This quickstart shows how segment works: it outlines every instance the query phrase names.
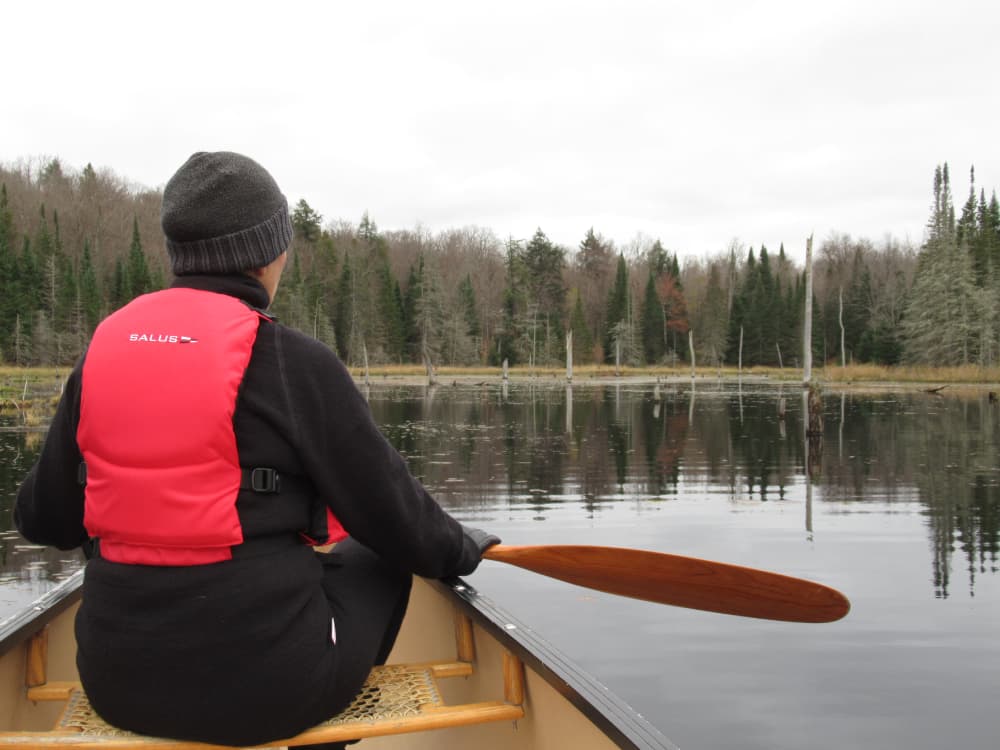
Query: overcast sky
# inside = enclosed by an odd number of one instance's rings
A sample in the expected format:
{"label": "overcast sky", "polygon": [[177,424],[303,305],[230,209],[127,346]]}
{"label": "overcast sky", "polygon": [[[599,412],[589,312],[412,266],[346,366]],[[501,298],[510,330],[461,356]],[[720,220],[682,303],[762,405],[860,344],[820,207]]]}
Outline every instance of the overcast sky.
{"label": "overcast sky", "polygon": [[366,209],[381,229],[485,226],[503,237],[527,238],[539,227],[557,242],[575,249],[590,226],[622,248],[639,236],[657,238],[682,256],[720,253],[733,238],[801,259],[808,234],[821,240],[835,230],[880,241],[887,233],[919,244],[929,212],[934,165],[949,161],[957,206],[967,196],[970,165],[988,194],[1000,184],[1000,99],[994,85],[1000,7],[997,3],[895,1],[779,2],[430,2],[105,2],[9,3],[0,12],[3,70],[0,89],[0,162],[57,155],[69,168],[106,167],[145,186],[159,187],[194,150],[238,150],[271,170],[292,204],[302,197],[326,219],[358,220]]}

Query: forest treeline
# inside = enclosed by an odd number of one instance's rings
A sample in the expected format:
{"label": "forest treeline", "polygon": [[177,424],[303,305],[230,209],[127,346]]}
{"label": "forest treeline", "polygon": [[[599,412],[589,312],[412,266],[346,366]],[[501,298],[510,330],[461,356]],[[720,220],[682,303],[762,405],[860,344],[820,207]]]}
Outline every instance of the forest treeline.
{"label": "forest treeline", "polygon": [[[566,360],[566,332],[571,330],[575,363],[665,364],[690,361],[689,340],[699,365],[800,365],[806,272],[779,247],[776,252],[734,240],[712,257],[680,259],[657,240],[641,237],[620,248],[591,227],[575,248],[560,247],[539,227],[529,239],[500,238],[488,228],[466,226],[432,233],[424,228],[382,231],[367,213],[358,222],[327,220],[303,199],[291,208],[295,234],[290,261],[273,309],[279,319],[328,343],[349,365],[424,362],[436,365],[559,365]],[[68,170],[56,159],[0,166],[0,362],[19,365],[67,365],[79,356],[100,319],[138,295],[164,287],[171,279],[159,219],[161,192],[136,185],[107,169]],[[819,242],[813,266],[813,354],[820,361],[930,364],[997,364],[1000,359],[1000,204],[970,177],[968,198],[956,213],[947,163],[935,168],[924,244],[917,247],[889,236],[878,242],[836,233]]]}

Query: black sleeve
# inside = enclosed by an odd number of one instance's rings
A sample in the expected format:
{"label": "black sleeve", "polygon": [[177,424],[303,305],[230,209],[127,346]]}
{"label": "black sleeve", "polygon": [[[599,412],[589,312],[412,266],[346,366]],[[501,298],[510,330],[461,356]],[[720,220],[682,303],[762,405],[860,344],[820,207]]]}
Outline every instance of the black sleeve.
{"label": "black sleeve", "polygon": [[83,523],[84,507],[84,489],[78,480],[78,469],[82,459],[76,441],[76,433],[79,420],[82,358],[69,377],[38,459],[18,490],[14,512],[14,518],[17,529],[27,540],[67,550],[80,546],[88,538]]}
{"label": "black sleeve", "polygon": [[346,531],[354,538],[403,569],[427,577],[444,577],[473,569],[480,558],[478,549],[466,540],[460,523],[446,513],[409,470],[405,461],[378,430],[367,404],[346,368],[332,351],[316,341],[279,326],[278,336],[283,383],[299,453],[305,470]]}

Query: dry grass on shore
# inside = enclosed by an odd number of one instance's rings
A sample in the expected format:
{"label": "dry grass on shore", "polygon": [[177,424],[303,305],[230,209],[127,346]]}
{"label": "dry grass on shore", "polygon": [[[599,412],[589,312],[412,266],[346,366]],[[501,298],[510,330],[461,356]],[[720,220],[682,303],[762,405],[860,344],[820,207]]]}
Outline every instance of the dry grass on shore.
{"label": "dry grass on shore", "polygon": [[864,364],[853,364],[842,368],[838,365],[822,368],[818,373],[821,378],[830,382],[870,382],[874,383],[891,382],[957,384],[995,384],[1000,383],[1000,367],[982,367],[971,365],[948,367],[910,366],[884,366]]}
{"label": "dry grass on shore", "polygon": [[[873,383],[976,384],[989,385],[1000,384],[1000,367],[985,368],[971,365],[950,367],[885,366],[861,364],[842,366],[831,364],[813,368],[813,375],[816,380],[833,384]],[[675,380],[691,378],[692,373],[690,366],[621,367],[617,373],[612,365],[579,365],[573,367],[573,382],[585,383],[589,380]],[[697,367],[695,377],[733,379],[740,377],[775,381],[802,382],[801,368],[756,367],[745,368],[740,373],[736,367],[727,366],[722,368]],[[373,383],[383,380],[426,380],[426,371],[422,365],[380,365],[369,367],[369,377]],[[435,372],[438,381],[477,379],[494,380],[503,376],[500,367],[440,367]],[[565,380],[566,370],[562,367],[519,367],[508,368],[511,380]],[[365,371],[360,367],[353,367],[349,369],[356,379],[363,380]]]}
{"label": "dry grass on shore", "polygon": [[17,415],[23,425],[36,426],[50,418],[61,393],[65,379],[69,372],[69,368],[28,368],[8,366],[0,366],[0,415]]}

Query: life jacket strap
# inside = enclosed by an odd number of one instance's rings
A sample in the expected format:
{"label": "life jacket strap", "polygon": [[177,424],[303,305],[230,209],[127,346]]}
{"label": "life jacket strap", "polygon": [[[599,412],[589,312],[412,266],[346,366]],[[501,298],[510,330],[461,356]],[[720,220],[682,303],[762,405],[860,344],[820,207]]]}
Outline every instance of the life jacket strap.
{"label": "life jacket strap", "polygon": [[[275,469],[268,467],[254,467],[252,468],[241,468],[241,477],[240,490],[249,490],[259,494],[277,494],[281,492],[281,476]],[[87,483],[87,467],[86,462],[81,461],[78,466],[77,473],[77,480],[79,485],[85,487]]]}
{"label": "life jacket strap", "polygon": [[241,468],[241,478],[240,489],[252,491],[259,494],[278,494],[281,490],[281,476],[275,469],[268,467]]}
{"label": "life jacket strap", "polygon": [[[242,543],[231,548],[232,559],[242,559],[280,552],[307,545],[306,541],[298,535],[290,533],[283,533],[247,539]],[[86,559],[100,558],[100,538],[90,538],[82,545]]]}

